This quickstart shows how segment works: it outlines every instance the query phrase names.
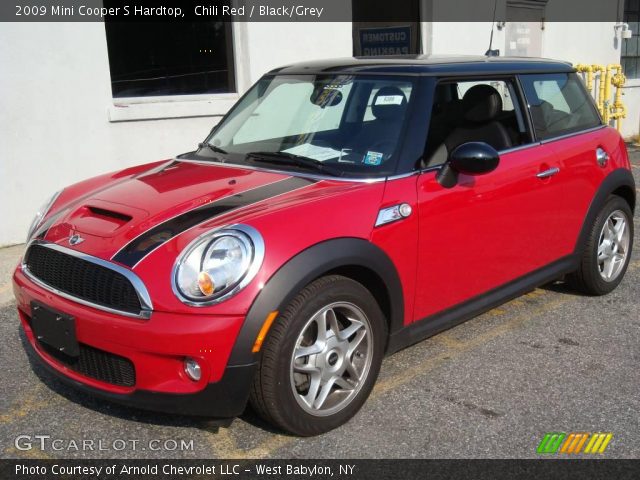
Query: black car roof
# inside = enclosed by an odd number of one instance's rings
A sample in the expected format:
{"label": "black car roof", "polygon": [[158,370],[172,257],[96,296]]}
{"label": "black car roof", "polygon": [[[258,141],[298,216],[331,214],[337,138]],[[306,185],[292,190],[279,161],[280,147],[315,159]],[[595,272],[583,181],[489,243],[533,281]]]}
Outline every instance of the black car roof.
{"label": "black car roof", "polygon": [[346,73],[432,75],[468,75],[530,73],[552,73],[571,72],[575,71],[571,63],[548,59],[524,57],[452,56],[413,55],[409,56],[351,57],[312,61],[293,64],[275,69],[268,73],[275,74]]}

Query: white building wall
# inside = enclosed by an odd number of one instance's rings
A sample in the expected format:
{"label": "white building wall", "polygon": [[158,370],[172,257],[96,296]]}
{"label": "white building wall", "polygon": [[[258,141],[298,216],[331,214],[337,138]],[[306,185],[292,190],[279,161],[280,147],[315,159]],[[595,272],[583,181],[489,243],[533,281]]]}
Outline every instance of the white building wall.
{"label": "white building wall", "polygon": [[[427,36],[423,40],[423,50],[427,53],[437,55],[453,54],[458,55],[484,55],[489,47],[492,22],[432,22],[431,27],[427,29]],[[503,54],[505,46],[505,38],[504,31],[495,28],[492,49],[499,49]]]}
{"label": "white building wall", "polygon": [[352,56],[352,24],[348,22],[330,22],[272,23],[256,22],[246,24],[248,28],[248,41],[250,74],[254,81],[267,71],[279,66],[302,61],[326,58]]}
{"label": "white building wall", "polygon": [[[102,23],[4,23],[0,31],[0,91],[2,96],[0,112],[0,220],[0,246],[23,242],[30,222],[36,210],[51,193],[74,182],[99,174],[133,165],[171,157],[194,148],[238,96],[232,95],[217,99],[199,97],[193,102],[185,102],[135,105],[117,108],[113,106],[105,31]],[[351,24],[248,23],[234,25],[237,75],[240,89],[244,91],[266,71],[279,65],[311,59],[351,55]],[[184,115],[206,115],[210,116],[135,121],[112,122],[110,118],[167,117]]]}
{"label": "white building wall", "polygon": [[626,138],[634,138],[637,144],[640,140],[640,79],[636,79],[636,80],[628,82],[629,86],[624,89],[623,101],[627,109],[626,119],[623,120],[622,127],[622,135]]}
{"label": "white building wall", "polygon": [[620,40],[615,41],[614,22],[588,23],[590,24],[571,22],[546,22],[543,37],[543,56],[550,58],[568,61],[573,63],[598,64],[620,63]]}
{"label": "white building wall", "polygon": [[[543,39],[543,56],[550,58],[566,60],[576,64],[580,63],[608,65],[620,63],[621,43],[625,41],[618,36],[614,28],[615,22],[602,22],[598,23],[546,23]],[[640,132],[640,79],[628,79],[626,86],[623,91],[623,101],[628,110],[626,119],[623,120],[621,132],[624,138],[636,135]]]}

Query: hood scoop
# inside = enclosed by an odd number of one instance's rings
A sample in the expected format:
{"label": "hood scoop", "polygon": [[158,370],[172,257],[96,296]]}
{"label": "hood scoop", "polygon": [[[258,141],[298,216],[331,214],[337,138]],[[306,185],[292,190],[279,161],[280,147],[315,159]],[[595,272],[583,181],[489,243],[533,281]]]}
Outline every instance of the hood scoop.
{"label": "hood scoop", "polygon": [[133,218],[132,216],[119,212],[98,207],[94,206],[87,206],[87,208],[91,214],[95,217],[109,218],[116,222],[120,222],[124,224],[132,220]]}
{"label": "hood scoop", "polygon": [[76,209],[66,220],[70,227],[75,231],[101,237],[112,237],[128,226],[138,223],[149,215],[146,211],[125,205],[93,199]]}

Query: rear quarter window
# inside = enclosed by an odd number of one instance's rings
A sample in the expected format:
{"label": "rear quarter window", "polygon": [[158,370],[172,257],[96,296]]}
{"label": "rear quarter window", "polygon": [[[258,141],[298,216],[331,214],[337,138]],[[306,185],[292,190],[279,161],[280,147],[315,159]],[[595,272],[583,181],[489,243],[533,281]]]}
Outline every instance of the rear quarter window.
{"label": "rear quarter window", "polygon": [[598,126],[602,124],[600,117],[594,104],[593,100],[584,87],[580,78],[574,73],[562,74],[527,75],[520,76],[537,137],[542,140],[577,132]]}

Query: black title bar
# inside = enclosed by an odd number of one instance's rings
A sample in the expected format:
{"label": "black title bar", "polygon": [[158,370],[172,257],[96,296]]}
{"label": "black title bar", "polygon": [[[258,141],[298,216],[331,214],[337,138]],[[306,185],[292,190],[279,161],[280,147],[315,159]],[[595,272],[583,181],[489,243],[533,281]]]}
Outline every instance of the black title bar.
{"label": "black title bar", "polygon": [[209,478],[242,480],[275,478],[284,479],[387,480],[424,479],[428,480],[489,479],[493,480],[544,479],[582,480],[591,479],[615,480],[637,479],[640,472],[640,460],[617,460],[599,459],[561,460],[544,458],[537,460],[210,460],[10,460],[6,459],[0,460],[0,479],[28,480],[85,479],[118,480],[146,478],[164,480],[205,479]]}
{"label": "black title bar", "polygon": [[440,0],[405,2],[395,2],[383,0],[196,0],[18,0],[0,2],[0,22],[48,22],[135,21],[215,21],[326,22],[414,22],[492,21],[495,7],[495,21],[586,22],[619,22],[624,16],[624,0]]}

